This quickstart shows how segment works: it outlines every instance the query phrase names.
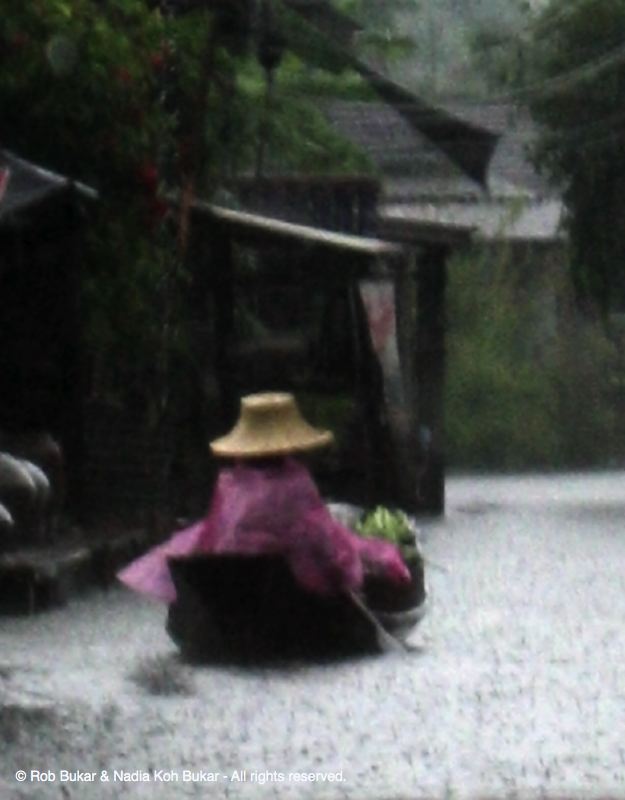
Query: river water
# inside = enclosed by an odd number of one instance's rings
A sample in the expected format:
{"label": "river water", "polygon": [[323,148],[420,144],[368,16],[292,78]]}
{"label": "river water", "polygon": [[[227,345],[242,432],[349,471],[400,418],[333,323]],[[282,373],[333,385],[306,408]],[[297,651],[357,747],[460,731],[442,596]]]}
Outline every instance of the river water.
{"label": "river water", "polygon": [[[2,798],[220,797],[241,798],[352,798],[360,800],[485,797],[625,797],[625,472],[577,474],[451,477],[447,487],[446,517],[421,521],[430,595],[428,615],[412,636],[413,651],[327,666],[300,665],[286,669],[238,670],[181,666],[164,630],[165,609],[119,589],[74,600],[68,608],[29,619],[0,620],[0,688],[4,706],[0,727],[5,746],[0,752],[0,785]],[[117,769],[127,782],[51,785],[29,780],[18,786],[13,775],[18,768],[60,770]],[[168,783],[138,779],[153,770],[179,779]],[[190,774],[214,776],[211,785],[182,778]],[[163,680],[149,686],[144,677],[151,671]],[[330,772],[343,780],[329,782]]]}

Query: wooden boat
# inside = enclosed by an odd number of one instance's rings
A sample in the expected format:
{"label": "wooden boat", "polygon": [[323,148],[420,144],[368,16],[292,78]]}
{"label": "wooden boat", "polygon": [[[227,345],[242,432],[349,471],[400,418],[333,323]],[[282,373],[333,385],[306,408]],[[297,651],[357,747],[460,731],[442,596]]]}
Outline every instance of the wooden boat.
{"label": "wooden boat", "polygon": [[419,570],[416,566],[412,584],[400,589],[378,579],[368,578],[359,597],[345,593],[325,597],[306,591],[295,580],[285,559],[279,556],[253,555],[197,554],[169,559],[169,565],[178,598],[169,608],[167,631],[186,657],[192,660],[259,662],[265,660],[289,658],[321,659],[378,652],[386,646],[380,631],[401,631],[414,613],[422,606],[425,599],[422,562]]}

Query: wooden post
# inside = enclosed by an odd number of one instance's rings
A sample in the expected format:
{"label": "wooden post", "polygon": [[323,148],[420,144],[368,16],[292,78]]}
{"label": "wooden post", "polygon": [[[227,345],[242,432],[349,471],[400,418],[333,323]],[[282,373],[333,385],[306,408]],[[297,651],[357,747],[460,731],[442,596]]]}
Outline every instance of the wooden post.
{"label": "wooden post", "polygon": [[398,465],[398,501],[402,508],[412,513],[420,511],[418,483],[422,461],[418,436],[419,406],[420,398],[418,376],[415,369],[414,349],[417,338],[417,280],[414,251],[407,251],[395,271],[395,280],[396,334],[403,394],[403,399],[400,419],[395,420],[391,417],[391,426],[395,431],[395,455]]}
{"label": "wooden post", "polygon": [[416,369],[419,397],[419,424],[418,435],[422,458],[417,485],[419,509],[426,513],[440,514],[444,512],[445,503],[444,456],[444,390],[445,368],[445,310],[446,264],[450,248],[442,244],[427,244],[418,263],[418,307]]}
{"label": "wooden post", "polygon": [[420,460],[417,471],[417,508],[421,513],[443,514],[445,505],[445,463],[444,396],[445,374],[446,288],[448,258],[455,248],[468,244],[472,240],[473,230],[470,226],[423,221],[417,218],[388,216],[380,219],[380,234],[388,239],[410,244],[418,249],[417,266],[417,329],[416,342],[412,348],[418,407],[417,444]]}
{"label": "wooden post", "polygon": [[367,462],[366,469],[366,499],[368,506],[391,502],[390,494],[393,484],[393,461],[388,450],[390,443],[385,427],[383,390],[381,370],[371,348],[367,320],[357,283],[355,280],[350,288],[355,350],[355,387],[357,401],[362,411],[364,424],[363,431]]}
{"label": "wooden post", "polygon": [[215,321],[215,371],[220,391],[222,424],[226,427],[234,423],[238,414],[236,391],[233,380],[229,351],[234,331],[235,279],[234,273],[235,268],[232,239],[215,225],[210,250],[212,263],[205,266],[210,270],[213,282]]}
{"label": "wooden post", "polygon": [[79,521],[84,521],[88,513],[85,503],[85,471],[86,459],[84,406],[86,395],[84,340],[84,323],[81,299],[83,277],[81,267],[81,252],[83,245],[83,227],[85,223],[79,212],[77,192],[72,186],[67,199],[68,241],[67,258],[64,277],[66,292],[64,300],[65,330],[63,377],[65,396],[61,425],[67,476],[67,505]]}

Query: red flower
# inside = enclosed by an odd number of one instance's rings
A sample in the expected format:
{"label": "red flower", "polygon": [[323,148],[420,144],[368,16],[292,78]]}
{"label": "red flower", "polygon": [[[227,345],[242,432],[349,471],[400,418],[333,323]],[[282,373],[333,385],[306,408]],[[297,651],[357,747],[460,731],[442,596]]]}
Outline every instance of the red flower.
{"label": "red flower", "polygon": [[156,197],[151,198],[148,207],[148,225],[151,231],[153,230],[161,224],[168,213],[169,209],[169,205],[162,198]]}
{"label": "red flower", "polygon": [[150,55],[150,63],[152,67],[155,71],[160,71],[164,68],[166,61],[165,54],[161,51],[156,51]]}
{"label": "red flower", "polygon": [[137,179],[146,191],[151,194],[156,194],[159,179],[158,170],[155,164],[151,162],[145,162],[137,168],[136,173]]}
{"label": "red flower", "polygon": [[15,50],[19,50],[26,46],[29,43],[30,39],[29,35],[23,32],[16,32],[11,38],[9,42],[10,47]]}
{"label": "red flower", "polygon": [[121,85],[125,86],[129,86],[133,83],[133,79],[131,74],[129,70],[124,67],[120,67],[115,71],[115,75],[116,79]]}

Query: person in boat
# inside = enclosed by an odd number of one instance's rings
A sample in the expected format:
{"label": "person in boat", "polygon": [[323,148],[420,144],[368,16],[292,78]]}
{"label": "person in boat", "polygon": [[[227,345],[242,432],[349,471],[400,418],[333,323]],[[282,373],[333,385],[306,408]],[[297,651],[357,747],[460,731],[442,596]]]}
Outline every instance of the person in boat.
{"label": "person in boat", "polygon": [[315,428],[304,420],[293,395],[285,393],[261,393],[242,397],[239,420],[231,431],[210,444],[214,457],[224,460],[206,517],[178,532],[167,541],[135,560],[118,573],[119,580],[131,589],[168,603],[176,601],[176,590],[169,570],[168,559],[195,554],[279,555],[286,560],[298,584],[305,590],[323,595],[360,591],[366,575],[375,575],[397,584],[405,584],[412,579],[398,549],[390,542],[362,538],[332,517],[308,469],[296,456],[330,445],[333,441],[333,433]]}

